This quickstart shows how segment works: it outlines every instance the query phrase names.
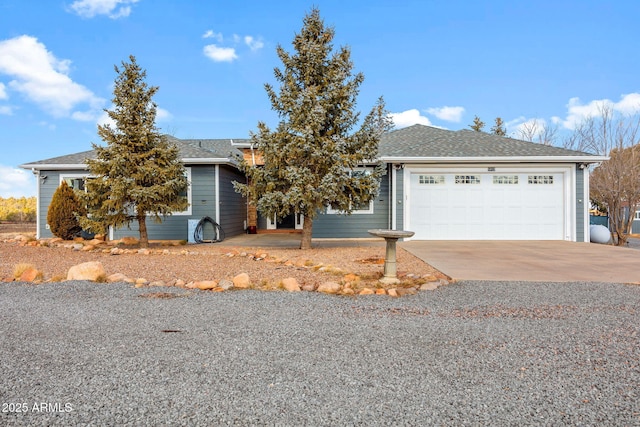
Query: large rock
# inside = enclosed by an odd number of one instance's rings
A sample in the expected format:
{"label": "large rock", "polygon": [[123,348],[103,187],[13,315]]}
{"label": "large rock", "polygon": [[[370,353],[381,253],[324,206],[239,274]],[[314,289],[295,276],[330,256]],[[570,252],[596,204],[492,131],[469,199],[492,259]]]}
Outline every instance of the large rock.
{"label": "large rock", "polygon": [[108,276],[107,277],[107,282],[111,283],[118,282],[128,282],[132,279],[130,279],[125,275],[121,273],[115,273]]}
{"label": "large rock", "polygon": [[374,290],[370,288],[363,288],[359,293],[359,295],[371,295],[375,294]]}
{"label": "large rock", "polygon": [[286,278],[282,280],[282,285],[285,290],[291,292],[297,292],[301,291],[300,285],[299,285],[298,281],[294,278]]}
{"label": "large rock", "polygon": [[246,273],[242,273],[240,274],[239,274],[233,278],[233,283],[235,288],[243,289],[247,289],[251,286],[251,282],[248,274]]}
{"label": "large rock", "polygon": [[336,294],[340,291],[341,287],[340,284],[333,282],[327,282],[320,284],[317,289],[317,292],[328,294]]}
{"label": "large rock", "polygon": [[214,280],[207,280],[205,281],[195,281],[194,284],[197,289],[204,290],[210,290],[218,286],[218,282]]}
{"label": "large rock", "polygon": [[67,280],[85,280],[96,281],[100,279],[106,278],[106,273],[103,266],[100,262],[96,261],[90,261],[92,262],[87,262],[73,266],[68,270]]}
{"label": "large rock", "polygon": [[42,278],[42,273],[35,268],[31,267],[29,267],[23,271],[18,280],[22,282],[33,282],[34,280]]}

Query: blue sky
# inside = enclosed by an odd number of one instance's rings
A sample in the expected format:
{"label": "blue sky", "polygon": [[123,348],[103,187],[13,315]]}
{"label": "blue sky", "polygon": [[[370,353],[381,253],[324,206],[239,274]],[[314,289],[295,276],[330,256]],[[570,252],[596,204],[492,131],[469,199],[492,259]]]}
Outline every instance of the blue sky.
{"label": "blue sky", "polygon": [[504,119],[512,136],[531,120],[557,126],[560,134],[566,133],[605,102],[621,113],[634,113],[640,106],[638,41],[640,37],[640,1],[474,1],[332,0],[231,1],[169,0],[0,0],[0,197],[36,195],[32,173],[17,168],[21,164],[91,149],[91,142],[100,143],[95,126],[104,119],[103,108],[110,108],[115,66],[133,54],[147,73],[147,82],[160,88],[155,98],[159,108],[158,127],[179,138],[247,138],[258,122],[277,123],[262,85],[274,82],[273,68],[281,66],[274,49],[279,44],[291,52],[291,42],[309,8],[317,5],[326,24],[336,27],[335,46],[349,45],[356,70],[365,73],[357,107],[365,115],[379,96],[383,96],[398,128],[419,122],[455,130],[467,127],[477,114],[490,126],[497,115]]}

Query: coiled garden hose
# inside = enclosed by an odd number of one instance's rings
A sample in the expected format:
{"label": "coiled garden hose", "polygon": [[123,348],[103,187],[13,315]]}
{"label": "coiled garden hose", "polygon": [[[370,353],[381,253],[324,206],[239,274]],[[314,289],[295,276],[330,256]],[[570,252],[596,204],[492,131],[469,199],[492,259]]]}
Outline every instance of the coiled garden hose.
{"label": "coiled garden hose", "polygon": [[[225,236],[224,232],[221,226],[215,222],[212,218],[206,216],[201,219],[198,223],[194,231],[194,241],[197,243],[213,243],[220,242],[224,240]],[[213,227],[215,238],[211,240],[204,240],[204,227],[206,223],[210,223]]]}

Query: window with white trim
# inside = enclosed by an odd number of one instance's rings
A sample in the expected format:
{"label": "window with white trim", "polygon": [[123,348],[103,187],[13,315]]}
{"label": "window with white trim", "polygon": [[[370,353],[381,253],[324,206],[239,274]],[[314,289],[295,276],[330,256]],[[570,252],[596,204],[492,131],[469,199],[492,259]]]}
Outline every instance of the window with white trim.
{"label": "window with white trim", "polygon": [[445,179],[444,175],[419,175],[419,184],[424,185],[434,185],[445,184]]}
{"label": "window with white trim", "polygon": [[[368,202],[352,206],[351,214],[374,214],[374,198]],[[370,175],[372,170],[362,168],[350,171],[350,176],[355,176]],[[328,205],[326,212],[328,214],[344,214],[344,212],[339,210],[333,209]]]}
{"label": "window with white trim", "polygon": [[636,211],[635,213],[634,220],[640,220],[640,211]]}
{"label": "window with white trim", "polygon": [[493,184],[517,185],[519,181],[518,180],[518,175],[493,175]]}
{"label": "window with white trim", "polygon": [[65,175],[60,175],[60,184],[64,182],[71,188],[75,190],[85,191],[85,180],[87,179],[87,175],[83,174],[67,174]]}
{"label": "window with white trim", "polygon": [[554,183],[553,175],[529,175],[528,178],[528,182],[529,184],[533,184],[550,185]]}
{"label": "window with white trim", "polygon": [[480,184],[480,176],[478,175],[455,175],[455,178],[454,183],[457,184]]}

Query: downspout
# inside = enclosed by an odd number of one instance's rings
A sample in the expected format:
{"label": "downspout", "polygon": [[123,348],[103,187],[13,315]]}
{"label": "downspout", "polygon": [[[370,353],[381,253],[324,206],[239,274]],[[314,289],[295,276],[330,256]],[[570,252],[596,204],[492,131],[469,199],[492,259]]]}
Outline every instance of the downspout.
{"label": "downspout", "polygon": [[220,207],[219,186],[219,164],[216,164],[215,167],[215,179],[214,177],[215,183],[215,207],[216,205],[215,219],[216,223],[220,225]]}
{"label": "downspout", "polygon": [[40,205],[41,201],[41,187],[40,174],[40,170],[32,169],[32,173],[33,173],[36,179],[37,188],[36,211],[36,239],[40,240],[41,236],[41,222],[40,215],[41,209]]}

